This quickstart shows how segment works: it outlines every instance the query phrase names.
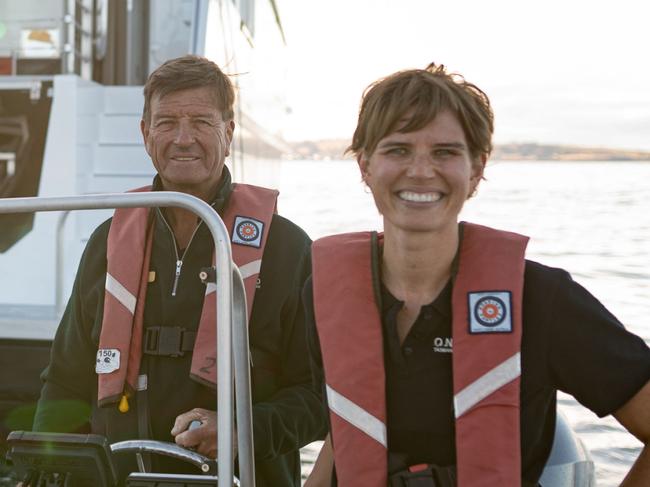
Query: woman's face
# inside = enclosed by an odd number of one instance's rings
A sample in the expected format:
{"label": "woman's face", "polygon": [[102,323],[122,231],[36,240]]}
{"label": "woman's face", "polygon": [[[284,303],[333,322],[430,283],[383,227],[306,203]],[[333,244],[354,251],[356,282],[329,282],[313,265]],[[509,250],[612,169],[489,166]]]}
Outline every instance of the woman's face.
{"label": "woman's face", "polygon": [[482,176],[485,160],[472,162],[462,126],[451,111],[442,111],[426,126],[416,131],[407,133],[393,132],[381,139],[370,157],[362,156],[359,160],[362,177],[371,190],[378,209],[384,218],[384,227],[387,232],[392,227],[411,232],[441,232],[455,230],[460,212],[465,201],[476,188]]}

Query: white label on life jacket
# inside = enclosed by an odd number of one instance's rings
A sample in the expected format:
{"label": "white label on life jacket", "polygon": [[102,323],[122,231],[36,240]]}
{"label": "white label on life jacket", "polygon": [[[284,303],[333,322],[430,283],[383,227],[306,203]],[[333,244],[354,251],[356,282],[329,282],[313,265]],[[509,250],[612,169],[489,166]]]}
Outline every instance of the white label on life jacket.
{"label": "white label on life jacket", "polygon": [[97,353],[96,360],[96,368],[95,370],[97,374],[107,374],[119,369],[120,367],[120,351],[117,349],[99,349]]}
{"label": "white label on life jacket", "polygon": [[489,291],[487,292],[471,292],[468,294],[470,323],[470,333],[474,334],[483,333],[508,333],[512,332],[511,303],[510,291]]}

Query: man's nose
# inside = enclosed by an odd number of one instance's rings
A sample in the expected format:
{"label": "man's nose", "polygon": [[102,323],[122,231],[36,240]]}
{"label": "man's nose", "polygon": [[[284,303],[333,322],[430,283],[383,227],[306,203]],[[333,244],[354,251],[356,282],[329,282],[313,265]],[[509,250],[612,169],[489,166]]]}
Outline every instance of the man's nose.
{"label": "man's nose", "polygon": [[181,120],[178,126],[176,136],[174,141],[176,145],[183,146],[190,145],[194,143],[195,139],[194,131],[189,121]]}

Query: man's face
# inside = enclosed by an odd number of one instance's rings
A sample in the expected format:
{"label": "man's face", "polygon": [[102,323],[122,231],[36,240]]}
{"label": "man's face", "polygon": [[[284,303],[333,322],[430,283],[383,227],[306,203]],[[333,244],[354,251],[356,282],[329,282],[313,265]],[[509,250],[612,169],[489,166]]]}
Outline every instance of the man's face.
{"label": "man's face", "polygon": [[141,128],[146,149],[161,179],[164,189],[189,193],[206,200],[212,196],[221,177],[225,159],[229,154],[234,128],[234,120],[225,121],[217,106],[211,91],[208,87],[200,87],[172,92],[162,97],[154,95],[151,100],[149,121],[141,120]]}

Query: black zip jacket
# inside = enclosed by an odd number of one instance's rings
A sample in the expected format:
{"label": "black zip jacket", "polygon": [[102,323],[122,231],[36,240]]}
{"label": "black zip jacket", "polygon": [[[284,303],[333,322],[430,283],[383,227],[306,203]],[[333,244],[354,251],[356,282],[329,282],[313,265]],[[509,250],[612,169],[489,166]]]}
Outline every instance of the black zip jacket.
{"label": "black zip jacket", "polygon": [[[305,329],[301,290],[310,270],[310,239],[300,228],[278,215],[273,216],[265,249],[249,327],[252,364],[251,372],[256,480],[258,487],[300,486],[299,448],[324,436],[326,428],[320,393],[312,387],[305,337]],[[128,413],[120,413],[116,406],[97,408],[97,379],[95,361],[102,321],[106,267],[106,245],[111,219],[96,228],[88,243],[81,260],[72,294],[54,340],[50,364],[42,374],[43,386],[34,423],[34,430],[63,432],[88,431],[106,436],[111,443],[138,437],[137,401],[131,399]],[[154,326],[178,326],[197,331],[206,286],[197,278],[201,268],[211,265],[213,242],[206,225],[200,225],[187,249],[177,249],[173,235],[160,210],[154,210],[155,222],[150,271],[155,272],[155,280],[148,285],[144,321],[145,329]],[[195,408],[216,409],[216,391],[189,379],[192,353],[179,357],[144,355],[141,368],[148,376],[147,398],[152,438],[163,441],[173,441],[170,431],[177,415]],[[231,190],[230,174],[225,170],[212,207],[220,213],[227,203]],[[197,473],[195,469],[166,458],[154,458],[153,471]],[[121,477],[137,469],[133,458],[117,458]],[[177,262],[182,259],[181,271],[177,278]]]}

